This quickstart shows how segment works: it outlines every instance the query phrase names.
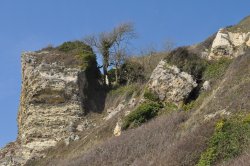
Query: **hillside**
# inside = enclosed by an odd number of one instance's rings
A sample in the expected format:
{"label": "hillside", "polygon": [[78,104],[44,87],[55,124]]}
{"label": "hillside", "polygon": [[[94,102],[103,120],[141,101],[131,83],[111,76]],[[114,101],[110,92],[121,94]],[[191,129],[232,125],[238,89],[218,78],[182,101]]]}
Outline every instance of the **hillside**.
{"label": "hillside", "polygon": [[203,42],[191,46],[179,47],[169,52],[162,52],[140,57],[131,57],[125,60],[120,68],[121,75],[119,83],[115,82],[114,69],[109,71],[111,83],[108,87],[105,80],[98,69],[95,55],[92,48],[88,44],[79,41],[71,42],[66,42],[56,48],[50,47],[34,52],[24,53],[22,57],[22,90],[20,107],[18,115],[19,132],[17,141],[10,144],[0,150],[0,165],[53,166],[75,166],[82,165],[91,166],[132,165],[136,166],[159,165],[175,166],[184,165],[191,166],[228,165],[249,166],[250,127],[250,42],[249,17],[245,17],[239,24],[229,28],[221,29]]}

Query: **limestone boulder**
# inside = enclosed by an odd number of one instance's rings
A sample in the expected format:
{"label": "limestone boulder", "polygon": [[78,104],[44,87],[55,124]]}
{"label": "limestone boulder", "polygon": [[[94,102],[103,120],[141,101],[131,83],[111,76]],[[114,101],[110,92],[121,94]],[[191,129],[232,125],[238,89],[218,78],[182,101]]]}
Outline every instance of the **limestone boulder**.
{"label": "limestone boulder", "polygon": [[170,65],[166,62],[162,60],[155,69],[152,74],[148,83],[147,88],[151,91],[158,95],[158,96],[161,101],[172,102],[177,104],[181,104],[185,98],[187,98],[190,93],[197,85],[196,81],[192,78],[192,76],[185,72],[180,71],[180,69],[173,65]]}

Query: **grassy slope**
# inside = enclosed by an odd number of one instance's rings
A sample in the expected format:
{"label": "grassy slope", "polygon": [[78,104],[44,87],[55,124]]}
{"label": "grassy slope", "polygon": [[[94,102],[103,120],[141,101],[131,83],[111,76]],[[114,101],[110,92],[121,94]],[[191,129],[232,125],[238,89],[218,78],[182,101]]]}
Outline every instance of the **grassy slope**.
{"label": "grassy slope", "polygon": [[[250,50],[246,55],[239,57],[232,63],[225,76],[219,79],[217,83],[212,87],[212,91],[200,97],[198,102],[189,113],[172,113],[171,115],[160,117],[136,129],[130,130],[124,133],[121,137],[115,138],[110,138],[116,121],[112,120],[99,128],[79,141],[74,143],[67,147],[63,145],[50,150],[48,157],[42,160],[30,164],[33,165],[60,165],[124,165],[128,164],[141,165],[167,165],[193,165],[198,162],[200,155],[206,148],[207,141],[212,134],[215,120],[210,121],[207,123],[203,124],[204,119],[204,115],[211,114],[224,109],[231,113],[246,112],[250,110]],[[249,153],[244,153],[235,160],[230,164],[236,165],[240,165],[249,159]],[[208,46],[191,48],[191,51],[199,51],[209,47],[211,42],[207,42]]]}
{"label": "grassy slope", "polygon": [[249,32],[250,30],[250,16],[248,16],[246,17],[237,24],[238,25],[232,26],[226,29],[232,32]]}
{"label": "grassy slope", "polygon": [[[161,117],[143,126],[136,129],[130,130],[117,138],[112,138],[103,144],[97,146],[83,155],[77,156],[72,160],[59,160],[52,162],[61,165],[79,165],[84,163],[84,165],[124,165],[128,164],[141,165],[164,165],[166,162],[169,165],[193,165],[198,162],[201,153],[206,147],[206,143],[213,132],[213,126],[216,121],[214,120],[204,123],[204,115],[216,112],[220,110],[225,109],[233,114],[239,112],[249,112],[250,108],[249,97],[250,91],[250,53],[247,53],[246,55],[239,57],[232,63],[223,79],[218,84],[212,92],[203,101],[202,107],[198,106],[195,110],[188,113],[174,113],[170,115]],[[242,162],[246,157],[248,155],[243,155],[238,162]]]}

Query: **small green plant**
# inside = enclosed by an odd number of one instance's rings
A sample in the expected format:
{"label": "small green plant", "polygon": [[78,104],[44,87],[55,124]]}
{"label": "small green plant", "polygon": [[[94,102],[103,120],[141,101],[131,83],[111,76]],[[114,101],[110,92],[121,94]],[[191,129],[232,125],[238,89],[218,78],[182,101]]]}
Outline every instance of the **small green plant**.
{"label": "small green plant", "polygon": [[150,100],[151,101],[155,101],[155,102],[159,101],[159,99],[158,95],[150,90],[146,89],[148,90],[145,90],[144,94],[144,98]]}
{"label": "small green plant", "polygon": [[222,58],[222,59],[214,61],[215,62],[210,62],[210,63],[207,67],[204,73],[204,80],[218,79],[222,77],[225,74],[226,70],[231,62],[231,60],[230,59]]}
{"label": "small green plant", "polygon": [[178,110],[178,106],[175,104],[171,102],[165,102],[164,104],[164,108],[160,111],[159,111],[158,115],[162,115],[172,113],[170,112],[177,111]]}
{"label": "small green plant", "polygon": [[218,121],[215,127],[215,130],[209,142],[208,147],[202,154],[197,166],[209,166],[214,164],[217,162],[230,159],[231,158],[235,157],[242,152],[244,148],[247,148],[245,146],[249,145],[250,141],[250,119],[249,121],[250,114],[246,116],[240,115],[234,116],[229,119],[223,120]]}
{"label": "small green plant", "polygon": [[129,128],[132,128],[140,126],[143,122],[144,123],[153,118],[156,116],[157,116],[158,111],[162,108],[162,105],[155,102],[146,102],[148,103],[144,103],[138,107],[128,115],[124,118],[122,125],[122,129],[125,130]]}
{"label": "small green plant", "polygon": [[176,104],[169,102],[165,103],[165,104],[164,108],[169,111],[173,111],[178,109],[178,106],[177,108]]}
{"label": "small green plant", "polygon": [[182,108],[184,111],[188,111],[192,109],[192,107],[193,109],[195,105],[195,101],[192,101],[188,103],[183,105]]}

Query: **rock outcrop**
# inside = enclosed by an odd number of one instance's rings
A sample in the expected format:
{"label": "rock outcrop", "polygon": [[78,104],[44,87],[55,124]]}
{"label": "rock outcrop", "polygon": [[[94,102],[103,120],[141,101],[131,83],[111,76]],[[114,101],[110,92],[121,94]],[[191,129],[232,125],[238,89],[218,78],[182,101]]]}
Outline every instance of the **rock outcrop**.
{"label": "rock outcrop", "polygon": [[13,143],[14,149],[11,150],[11,156],[10,153],[9,146],[2,150],[1,151],[0,165],[23,165],[28,159],[42,155],[40,152],[50,147],[55,146],[58,141],[71,138],[78,138],[75,134],[77,125],[82,119],[85,112],[84,100],[88,98],[88,96],[84,94],[85,88],[87,81],[85,77],[85,73],[79,66],[77,61],[71,61],[71,64],[66,66],[64,62],[60,59],[48,60],[48,57],[59,56],[47,51],[40,52],[30,52],[22,54],[22,88],[18,118],[18,137],[16,143]]}
{"label": "rock outcrop", "polygon": [[181,72],[177,67],[173,65],[169,65],[169,64],[162,60],[153,72],[148,83],[148,89],[158,95],[160,100],[163,101],[170,102],[178,104],[177,105],[182,103],[183,101],[197,85],[196,81],[192,78],[192,76],[185,72]]}
{"label": "rock outcrop", "polygon": [[220,29],[217,34],[213,42],[212,46],[211,51],[208,57],[210,59],[218,59],[222,57],[234,58],[242,54],[246,48],[250,46],[250,32],[231,32],[227,29]]}

